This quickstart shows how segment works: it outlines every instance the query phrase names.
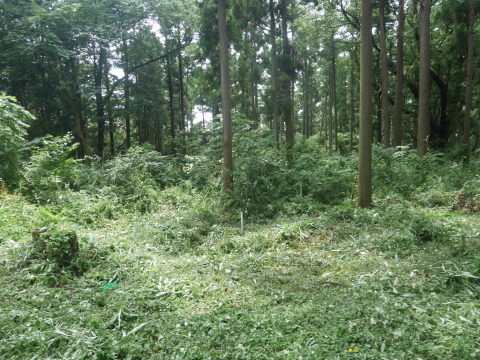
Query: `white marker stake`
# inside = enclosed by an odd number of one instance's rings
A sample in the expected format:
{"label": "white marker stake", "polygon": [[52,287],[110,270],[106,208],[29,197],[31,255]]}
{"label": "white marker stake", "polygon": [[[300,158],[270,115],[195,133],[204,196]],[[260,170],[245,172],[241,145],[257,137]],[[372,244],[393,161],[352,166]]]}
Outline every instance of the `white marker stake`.
{"label": "white marker stake", "polygon": [[243,213],[241,210],[240,214],[241,226],[241,231],[243,234],[244,230],[244,222],[243,217]]}

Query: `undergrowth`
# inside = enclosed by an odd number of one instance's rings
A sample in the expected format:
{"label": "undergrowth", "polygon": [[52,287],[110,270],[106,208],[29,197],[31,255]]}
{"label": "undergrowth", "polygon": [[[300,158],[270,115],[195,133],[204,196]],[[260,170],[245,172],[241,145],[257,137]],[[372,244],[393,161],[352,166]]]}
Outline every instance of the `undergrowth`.
{"label": "undergrowth", "polygon": [[[148,148],[136,148],[104,164],[92,158],[88,164],[63,156],[73,149],[68,139],[50,139],[35,151],[36,158],[44,163],[28,163],[19,195],[0,190],[0,359],[419,359],[476,359],[480,357],[480,228],[478,209],[480,186],[478,161],[456,162],[435,153],[419,159],[409,149],[375,149],[374,206],[368,210],[356,207],[355,156],[329,156],[315,139],[300,140],[291,154],[264,149],[271,140],[259,130],[252,133],[258,138],[237,138],[236,149],[235,190],[229,202],[221,195],[217,164],[211,154],[177,159],[162,156]],[[244,228],[240,228],[239,213],[243,212]]]}

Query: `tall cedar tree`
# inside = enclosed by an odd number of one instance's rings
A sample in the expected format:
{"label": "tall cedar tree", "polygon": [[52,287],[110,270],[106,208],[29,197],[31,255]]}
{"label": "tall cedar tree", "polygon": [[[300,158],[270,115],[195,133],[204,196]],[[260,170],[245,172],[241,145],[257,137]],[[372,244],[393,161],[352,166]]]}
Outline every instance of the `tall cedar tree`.
{"label": "tall cedar tree", "polygon": [[220,59],[221,81],[222,109],[223,133],[223,185],[225,194],[231,193],[233,186],[233,170],[232,131],[231,108],[230,83],[228,49],[228,39],[226,17],[226,0],[218,0],[218,17],[219,31]]}
{"label": "tall cedar tree", "polygon": [[419,34],[420,32],[420,47],[419,80],[419,95],[418,118],[417,141],[417,152],[418,156],[422,157],[427,153],[428,147],[428,140],[430,128],[430,114],[429,109],[430,87],[430,22],[431,0],[421,0],[420,19]]}
{"label": "tall cedar tree", "polygon": [[272,126],[273,126],[275,145],[278,150],[280,146],[279,143],[279,133],[278,110],[278,78],[277,65],[276,42],[276,33],[275,20],[274,5],[273,0],[269,0],[270,29],[271,52],[272,64],[272,98],[273,122]]}
{"label": "tall cedar tree", "polygon": [[404,69],[404,62],[403,55],[404,41],[405,5],[405,0],[399,0],[397,35],[397,44],[396,67],[396,76],[395,99],[393,113],[393,146],[398,146],[402,145],[403,129],[403,118],[402,113],[403,109],[403,99]]}
{"label": "tall cedar tree", "polygon": [[373,71],[372,66],[372,0],[363,0],[361,10],[360,49],[360,132],[359,143],[359,173],[358,178],[359,190],[358,203],[360,207],[370,207],[372,199],[372,91],[372,75]]}
{"label": "tall cedar tree", "polygon": [[468,39],[468,46],[467,69],[466,87],[465,104],[464,127],[463,131],[462,144],[469,144],[471,124],[472,93],[474,70],[475,63],[474,62],[474,36],[475,14],[475,0],[469,0],[469,16]]}
{"label": "tall cedar tree", "polygon": [[390,122],[389,106],[388,93],[388,75],[387,52],[386,38],[385,9],[386,0],[380,0],[379,4],[380,16],[380,50],[381,84],[381,111],[382,115],[383,135],[383,142],[386,148],[390,146],[390,131],[391,127]]}

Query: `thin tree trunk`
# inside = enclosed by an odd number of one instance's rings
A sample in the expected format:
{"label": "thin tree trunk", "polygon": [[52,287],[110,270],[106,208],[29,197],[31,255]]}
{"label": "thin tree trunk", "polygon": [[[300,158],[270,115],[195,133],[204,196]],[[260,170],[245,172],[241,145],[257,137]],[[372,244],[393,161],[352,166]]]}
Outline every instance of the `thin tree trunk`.
{"label": "thin tree trunk", "polygon": [[418,119],[417,142],[417,152],[418,156],[422,157],[427,153],[428,147],[428,139],[430,128],[429,123],[430,119],[429,108],[430,86],[430,22],[431,0],[421,0],[420,17],[420,58],[419,81],[419,102]]}
{"label": "thin tree trunk", "polygon": [[167,68],[167,72],[169,92],[169,104],[170,124],[170,128],[171,142],[172,140],[171,147],[172,145],[171,150],[173,155],[176,155],[176,131],[175,116],[173,102],[173,86],[171,73],[171,69],[169,57],[166,58]]}
{"label": "thin tree trunk", "polygon": [[380,0],[379,6],[380,14],[380,50],[381,84],[381,109],[382,113],[383,135],[383,142],[385,147],[390,147],[390,137],[391,127],[389,110],[388,89],[388,69],[387,56],[386,35],[385,12],[385,4],[386,0]]}
{"label": "thin tree trunk", "polygon": [[254,126],[258,128],[259,124],[259,120],[258,116],[256,95],[257,91],[257,81],[255,77],[256,55],[256,51],[255,35],[254,30],[250,30],[250,35],[252,50],[252,55],[250,67],[250,73],[252,74],[251,89],[252,114],[252,118]]}
{"label": "thin tree trunk", "polygon": [[313,134],[313,127],[311,109],[311,90],[312,92],[311,84],[310,63],[308,60],[308,56],[307,55],[306,64],[306,114],[306,118],[308,137],[311,137]]}
{"label": "thin tree trunk", "polygon": [[144,138],[143,136],[144,142],[150,143],[151,138],[150,125],[148,114],[147,107],[146,105],[143,105],[143,112],[142,116],[144,125]]}
{"label": "thin tree trunk", "polygon": [[276,33],[275,18],[273,0],[269,0],[270,26],[271,57],[272,59],[272,97],[273,123],[274,139],[276,148],[279,149],[279,132],[278,109],[278,81],[277,66],[276,43]]}
{"label": "thin tree trunk", "polygon": [[75,122],[74,133],[78,138],[84,155],[91,157],[92,155],[87,143],[83,125],[84,120],[83,119],[83,115],[81,111],[81,104],[78,98],[74,94],[74,100],[71,99],[65,90],[61,90],[60,95],[64,101],[71,105],[73,112]]}
{"label": "thin tree trunk", "polygon": [[[188,107],[190,103],[189,93],[188,91],[191,77],[189,72],[187,68],[186,77],[185,97],[185,100],[187,104],[187,111],[189,114],[187,118],[187,124],[190,123],[190,126],[189,131],[190,135],[193,135],[194,117],[193,117],[191,109],[190,111],[188,111]],[[187,142],[188,140],[188,135],[187,137]]]}
{"label": "thin tree trunk", "polygon": [[355,118],[354,111],[355,113],[354,99],[354,83],[353,79],[354,75],[353,63],[351,61],[350,65],[351,69],[350,70],[350,126],[349,133],[350,131],[349,144],[349,148],[351,153],[353,150],[353,145],[354,123]]}
{"label": "thin tree trunk", "polygon": [[475,0],[469,0],[469,16],[468,39],[468,46],[467,69],[466,87],[465,104],[464,127],[463,132],[462,143],[467,145],[469,143],[471,127],[471,119],[472,97],[472,92],[474,72],[474,65],[475,67],[474,58],[474,36],[475,14]]}
{"label": "thin tree trunk", "polygon": [[292,65],[292,52],[288,36],[287,15],[287,0],[281,0],[280,5],[280,12],[282,23],[283,54],[285,59],[284,69],[285,77],[282,88],[283,92],[283,112],[285,127],[286,142],[288,147],[292,147],[294,143],[294,130],[292,114],[292,98],[291,100],[292,93],[291,89],[292,87],[292,83],[290,74]]}
{"label": "thin tree trunk", "polygon": [[[291,87],[291,95],[290,99],[291,103],[291,117],[292,129],[293,135],[295,132],[295,128],[296,120],[298,120],[298,114],[295,108],[296,107],[295,98],[295,91],[296,89],[295,84],[295,80],[294,82],[292,78],[290,81]],[[295,62],[294,57],[292,54],[292,61]]]}
{"label": "thin tree trunk", "polygon": [[307,133],[307,137],[311,137],[313,134],[313,128],[311,112],[311,89],[310,64],[307,56],[306,63],[306,110],[305,108],[306,113]]}
{"label": "thin tree trunk", "polygon": [[[110,99],[110,97],[105,97],[104,100],[106,103],[108,123],[109,140],[110,152],[110,156],[114,156],[115,155],[114,132],[114,122],[113,118],[112,107]],[[110,83],[108,74],[110,68],[106,62],[106,66],[105,73],[106,71],[105,83],[107,95],[109,93],[110,89]]]}
{"label": "thin tree trunk", "polygon": [[327,90],[325,94],[324,106],[322,114],[322,120],[319,133],[321,139],[323,129],[325,129],[324,134],[324,140],[323,144],[326,144],[327,136],[328,138],[327,129],[327,125],[326,120],[327,122],[327,117],[326,112],[327,114],[327,108],[329,101],[329,91],[327,87]]}
{"label": "thin tree trunk", "polygon": [[[143,145],[142,134],[142,129],[144,125],[143,123],[142,114],[140,107],[140,105],[137,105],[135,109],[135,113],[137,121],[137,140],[139,145]],[[138,94],[139,92],[139,83],[138,76],[135,81],[135,93]]]}
{"label": "thin tree trunk", "polygon": [[186,132],[185,113],[185,109],[184,100],[185,96],[184,92],[183,75],[183,64],[181,50],[180,50],[178,54],[179,68],[179,78],[180,92],[180,117],[181,115],[180,123],[180,127],[181,127],[180,131],[182,142],[182,153],[185,154],[186,152]]}
{"label": "thin tree trunk", "polygon": [[332,71],[332,98],[334,113],[334,133],[335,147],[335,151],[337,152],[339,151],[338,140],[338,117],[337,98],[336,75],[336,49],[335,44],[334,33],[332,30],[332,57],[331,61]]}
{"label": "thin tree trunk", "polygon": [[94,83],[95,89],[96,109],[97,131],[97,155],[103,160],[103,155],[105,143],[105,121],[104,104],[102,91],[103,91],[102,81],[103,75],[103,71],[106,60],[106,48],[99,42],[99,55],[95,65],[95,74]]}
{"label": "thin tree trunk", "polygon": [[129,66],[128,49],[125,37],[122,41],[123,42],[124,54],[124,71],[125,75],[124,80],[124,107],[125,111],[126,133],[126,145],[127,149],[131,147],[131,130],[130,107],[130,95],[129,72]]}
{"label": "thin tree trunk", "polygon": [[[202,129],[205,130],[206,126],[205,118],[205,114],[203,104],[201,108],[202,110]],[[204,131],[202,131],[202,137],[204,146],[205,145],[207,144],[206,132]]]}
{"label": "thin tree trunk", "polygon": [[404,69],[404,56],[403,52],[404,44],[404,34],[405,12],[404,10],[405,0],[399,0],[398,20],[397,35],[397,44],[396,67],[396,80],[395,99],[393,113],[393,146],[402,146],[403,130],[403,121],[402,117],[403,99]]}
{"label": "thin tree trunk", "polygon": [[302,76],[303,88],[302,99],[303,97],[303,135],[307,138],[309,137],[308,130],[307,117],[306,112],[307,114],[307,89],[306,66],[307,60],[306,55],[304,55],[303,62]]}
{"label": "thin tree trunk", "polygon": [[78,139],[80,143],[82,151],[82,156],[93,156],[88,146],[86,135],[85,126],[85,120],[82,111],[82,101],[80,93],[80,89],[78,83],[78,75],[77,77],[78,66],[75,59],[71,57],[71,61],[69,63],[72,73],[72,86],[71,84],[72,99],[65,90],[61,90],[60,93],[61,97],[70,105],[73,111],[74,120],[75,120],[74,132]]}
{"label": "thin tree trunk", "polygon": [[[378,96],[375,96],[376,102],[377,118],[376,116],[377,122],[376,121],[377,128],[377,140],[378,144],[382,144],[382,103],[380,86],[378,86],[378,88],[373,90],[377,90],[376,95]],[[378,72],[378,77],[377,81],[375,85],[376,85],[381,83],[381,76]],[[377,69],[379,69],[380,68],[379,61],[377,61]],[[377,73],[376,68],[373,73]],[[371,133],[374,134],[374,131]]]}
{"label": "thin tree trunk", "polygon": [[218,20],[219,30],[220,60],[221,82],[222,108],[223,132],[223,185],[225,194],[230,194],[233,189],[233,162],[232,139],[231,103],[230,90],[230,77],[229,70],[228,47],[228,38],[226,18],[226,0],[218,0]]}
{"label": "thin tree trunk", "polygon": [[329,103],[328,120],[329,118],[328,125],[328,130],[329,134],[328,139],[328,149],[330,154],[332,153],[333,149],[333,115],[334,93],[334,81],[332,72],[330,72],[329,77],[330,75],[330,80],[329,78],[330,84],[329,88],[330,90]]}
{"label": "thin tree trunk", "polygon": [[361,4],[361,42],[360,71],[360,109],[359,113],[360,117],[359,169],[358,182],[359,189],[358,204],[363,208],[371,206],[372,198],[372,4],[371,0],[363,0]]}

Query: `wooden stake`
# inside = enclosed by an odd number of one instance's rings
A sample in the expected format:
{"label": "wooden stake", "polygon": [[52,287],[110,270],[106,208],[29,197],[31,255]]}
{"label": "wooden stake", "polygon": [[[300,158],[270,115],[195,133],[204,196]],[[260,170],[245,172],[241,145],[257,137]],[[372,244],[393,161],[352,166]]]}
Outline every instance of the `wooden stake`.
{"label": "wooden stake", "polygon": [[240,213],[241,231],[243,234],[244,230],[244,224],[243,213],[242,210]]}

